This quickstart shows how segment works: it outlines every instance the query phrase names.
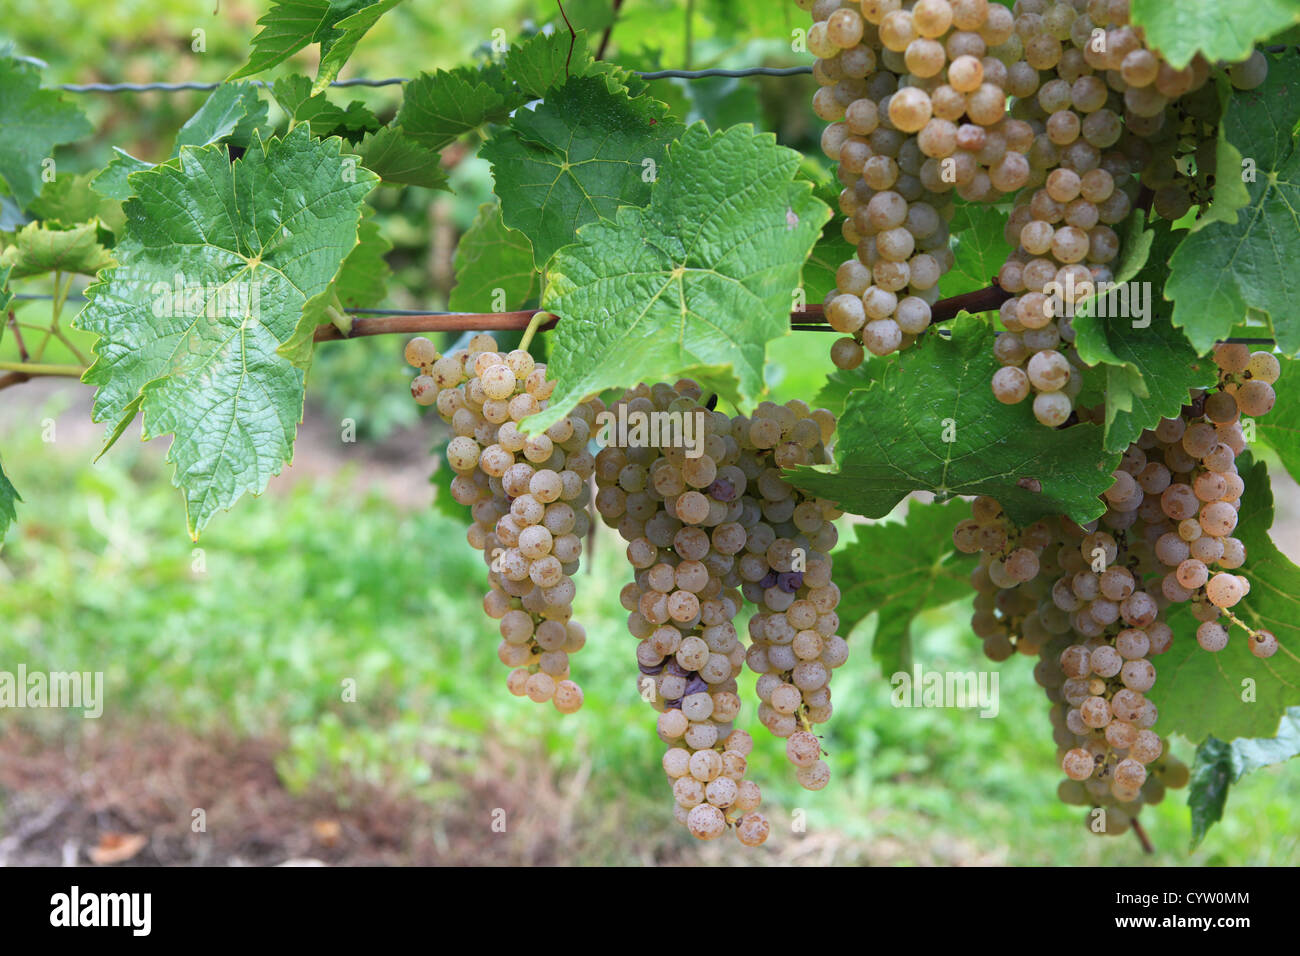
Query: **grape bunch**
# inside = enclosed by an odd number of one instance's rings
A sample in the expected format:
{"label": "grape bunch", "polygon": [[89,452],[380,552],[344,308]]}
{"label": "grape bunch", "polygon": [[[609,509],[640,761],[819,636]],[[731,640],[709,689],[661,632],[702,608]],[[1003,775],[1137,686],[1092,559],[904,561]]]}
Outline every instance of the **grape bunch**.
{"label": "grape bunch", "polygon": [[[972,628],[992,660],[1003,661],[1014,653],[1039,654],[1033,673],[1052,703],[1051,718],[1065,780],[1058,791],[1063,802],[1089,807],[1089,822],[1095,832],[1124,832],[1135,819],[1141,804],[1159,802],[1167,788],[1187,784],[1187,768],[1171,756],[1156,731],[1157,709],[1147,695],[1156,682],[1154,658],[1168,652],[1176,635],[1164,618],[1169,607],[1188,602],[1199,625],[1195,638],[1202,649],[1215,653],[1228,644],[1228,622],[1246,630],[1253,655],[1267,659],[1279,650],[1275,635],[1248,625],[1230,610],[1250,592],[1249,578],[1235,572],[1246,563],[1245,545],[1232,536],[1245,487],[1235,461],[1245,445],[1241,416],[1259,417],[1272,409],[1280,366],[1273,354],[1228,344],[1213,351],[1220,378],[1214,389],[1193,391],[1178,417],[1159,421],[1126,450],[1103,497],[1106,509],[1099,519],[1082,526],[1061,515],[1018,529],[994,498],[980,497],[972,501],[972,516],[957,523],[952,539],[958,552],[980,555],[970,579],[976,594]],[[1095,824],[1097,808],[1106,809],[1105,826]]]}
{"label": "grape bunch", "polygon": [[[1014,250],[999,271],[997,285],[1012,296],[1001,305],[993,393],[1003,403],[1016,404],[1031,397],[1035,419],[1052,428],[1068,422],[1082,384],[1070,318],[1074,307],[1111,281],[1121,246],[1115,228],[1140,203],[1171,220],[1210,200],[1220,106],[1209,63],[1201,56],[1177,71],[1145,45],[1143,31],[1129,22],[1129,0],[1017,0],[1013,9],[984,0],[795,0],[815,21],[806,35],[818,85],[812,108],[827,123],[821,147],[838,165],[843,234],[858,253],[840,266],[824,307],[828,323],[844,336],[832,345],[832,360],[842,370],[860,366],[867,351],[880,356],[909,347],[929,326],[941,276],[953,267],[948,224],[955,212],[953,194],[968,202],[989,203],[1013,196],[1005,237]],[[1237,89],[1254,89],[1267,77],[1267,59],[1258,52],[1227,71]]]}
{"label": "grape bunch", "polygon": [[[760,720],[773,734],[787,739],[787,753],[803,786],[819,790],[830,778],[813,725],[830,717],[829,672],[847,659],[847,644],[836,633],[838,593],[830,579],[835,512],[828,503],[804,497],[781,478],[780,468],[825,461],[825,445],[834,429],[834,417],[799,402],[760,404],[752,418],[727,416],[702,405],[700,386],[685,379],[673,385],[638,386],[621,399],[620,417],[659,413],[698,417],[700,455],[669,443],[603,448],[596,457],[596,511],[624,539],[635,578],[620,592],[630,633],[640,641],[636,652],[642,694],[659,712],[656,729],[669,748],[662,764],[672,783],[676,817],[698,839],[714,839],[733,827],[740,842],[753,847],[765,841],[771,826],[758,810],[761,796],[758,786],[744,777],[752,737],[733,725],[741,706],[736,679],[746,663],[759,674]],[[745,647],[733,623],[747,599],[761,607],[750,623],[752,643]]]}
{"label": "grape bunch", "polygon": [[434,405],[453,433],[446,450],[446,461],[456,473],[449,488],[455,501],[470,508],[473,522],[466,535],[470,545],[484,553],[490,589],[482,602],[487,615],[500,623],[499,660],[511,670],[506,680],[510,693],[541,703],[549,701],[563,714],[575,713],[584,701],[580,686],[570,678],[570,657],[586,643],[585,631],[571,616],[583,539],[590,527],[588,482],[596,467],[587,446],[594,420],[604,405],[597,399],[588,400],[543,434],[524,436],[517,423],[545,408],[556,383],[546,380],[546,368],[521,349],[502,355],[492,335],[473,335],[466,349],[442,357],[430,339],[414,338],[405,348],[406,361],[420,370],[412,382],[411,393],[420,405]]}

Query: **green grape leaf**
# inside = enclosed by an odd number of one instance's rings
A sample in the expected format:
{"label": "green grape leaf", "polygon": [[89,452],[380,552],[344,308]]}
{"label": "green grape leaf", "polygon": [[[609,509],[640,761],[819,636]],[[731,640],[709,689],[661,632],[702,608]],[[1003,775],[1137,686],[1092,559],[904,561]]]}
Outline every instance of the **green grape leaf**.
{"label": "green grape leaf", "polygon": [[334,284],[334,290],[343,308],[358,309],[376,306],[385,298],[392,272],[384,257],[392,248],[392,244],[382,233],[379,225],[375,220],[373,208],[366,206],[359,225],[357,244],[344,260]]}
{"label": "green grape leaf", "polygon": [[[1142,228],[1140,212],[1132,218],[1124,246],[1138,250],[1120,263],[1116,271],[1116,284],[1128,284],[1123,296],[1116,293],[1089,300],[1083,313],[1073,317],[1076,350],[1083,361],[1092,366],[1102,366],[1105,374],[1105,420],[1104,449],[1110,452],[1121,452],[1147,428],[1153,427],[1163,417],[1174,417],[1189,398],[1189,389],[1212,385],[1218,377],[1212,361],[1199,358],[1183,333],[1171,325],[1171,306],[1156,293],[1163,283],[1169,255],[1188,233],[1161,225],[1154,229]],[[1106,317],[1091,313],[1105,311]],[[1131,297],[1127,308],[1124,296]]]}
{"label": "green grape leaf", "polygon": [[75,321],[78,327],[97,334],[96,361],[83,379],[96,387],[93,420],[107,422],[114,436],[142,408],[145,439],[173,434],[168,460],[176,465],[175,483],[184,491],[190,532],[195,536],[218,510],[227,509],[245,492],[259,493],[290,457],[303,403],[303,368],[276,351],[308,320],[317,321],[344,259],[356,245],[362,200],[376,182],[374,174],[350,166],[338,140],[314,141],[304,125],[282,139],[255,140],[246,154],[232,164],[226,146],[186,147],[177,160],[137,174],[132,182],[139,195],[126,202],[127,231],[115,250],[119,262],[87,290],[88,304]]}
{"label": "green grape leaf", "polygon": [[530,238],[537,268],[541,271],[557,249],[572,242],[579,226],[598,220],[610,220],[621,205],[643,206],[647,202],[656,168],[663,160],[665,146],[682,132],[681,125],[668,118],[666,105],[650,97],[630,97],[625,90],[612,90],[605,77],[579,77],[550,92],[545,101],[534,109],[518,110],[509,123],[484,144],[479,155],[490,161],[505,224]]}
{"label": "green grape leaf", "polygon": [[458,243],[455,259],[456,284],[450,293],[449,308],[455,311],[471,312],[514,311],[523,309],[539,287],[539,275],[534,267],[531,247],[526,237],[518,231],[507,228],[502,221],[499,206],[495,203],[486,203],[480,206],[475,220]]}
{"label": "green grape leaf", "polygon": [[798,286],[800,270],[831,211],[813,196],[810,183],[795,180],[800,155],[744,125],[712,134],[697,123],[669,147],[646,208],[620,207],[613,222],[593,222],[579,230],[577,242],[559,252],[553,260],[542,306],[562,318],[549,340],[553,356],[547,370],[559,383],[547,409],[523,423],[528,432],[541,431],[563,417],[585,396],[603,389],[674,379],[689,373],[730,401],[749,404],[762,392],[766,343],[787,334],[792,290]]}
{"label": "green grape leaf", "polygon": [[251,40],[253,49],[246,64],[230,76],[231,80],[260,73],[283,62],[310,44],[320,43],[320,56],[315,92],[325,88],[336,76],[363,36],[383,14],[394,7],[401,0],[381,0],[372,4],[362,0],[273,0],[273,7],[257,21],[262,30]]}
{"label": "green grape leaf", "polygon": [[1225,4],[1217,0],[1131,0],[1131,17],[1133,24],[1145,28],[1148,45],[1160,51],[1173,68],[1182,70],[1199,51],[1210,61],[1237,62],[1246,58],[1257,43],[1300,22],[1300,5],[1293,0],[1252,0],[1248,3]]}
{"label": "green grape leaf", "polygon": [[999,365],[992,352],[993,330],[976,317],[956,319],[950,340],[929,334],[900,356],[868,388],[850,392],[841,421],[836,447],[837,469],[801,467],[786,474],[793,485],[838,503],[842,509],[869,517],[883,517],[912,490],[928,490],[943,498],[953,495],[988,495],[997,499],[1015,522],[1023,526],[1045,516],[1063,513],[1082,523],[1098,516],[1106,509],[1098,497],[1109,485],[1120,455],[1103,451],[1101,428],[1090,424],[1051,430],[1037,423],[1027,402],[1012,406],[1001,404],[988,384]]}
{"label": "green grape leaf", "polygon": [[[313,86],[313,92],[322,92],[338,75],[340,70],[355,50],[363,36],[372,28],[382,15],[396,7],[403,0],[380,0],[364,7],[334,24],[334,32],[342,35],[331,35],[321,43],[322,56],[319,64],[317,78]],[[354,8],[354,4],[348,4],[349,8]]]}
{"label": "green grape leaf", "polygon": [[1212,735],[1224,739],[1270,735],[1286,709],[1300,704],[1300,569],[1285,557],[1272,542],[1268,532],[1274,518],[1273,497],[1265,464],[1240,455],[1237,461],[1245,484],[1239,523],[1233,534],[1247,546],[1247,560],[1241,571],[1251,582],[1251,591],[1232,612],[1253,627],[1271,630],[1282,646],[1272,658],[1261,660],[1250,654],[1247,635],[1234,625],[1227,648],[1215,654],[1202,650],[1195,641],[1197,622],[1186,605],[1172,607],[1167,620],[1176,635],[1171,649],[1153,660],[1159,676],[1149,695],[1159,709],[1161,733],[1179,733],[1195,742]]}
{"label": "green grape leaf", "polygon": [[[246,147],[254,132],[267,120],[267,105],[260,99],[255,84],[226,82],[217,87],[198,110],[181,128],[169,154],[169,159],[175,159],[182,146],[202,147],[229,140]],[[135,193],[127,179],[132,173],[153,168],[154,164],[139,159],[114,146],[115,155],[91,183],[92,188],[106,197],[122,203]]]}
{"label": "green grape leaf", "polygon": [[818,393],[813,403],[814,407],[822,407],[832,412],[838,418],[842,415],[851,391],[866,388],[885,374],[885,368],[897,359],[899,352],[882,357],[868,355],[863,364],[852,370],[837,370],[828,375],[825,384]]}
{"label": "green grape leaf", "polygon": [[946,298],[986,288],[994,281],[1006,259],[1014,250],[1003,238],[1007,214],[995,207],[970,203],[959,203],[949,227],[954,240],[954,266],[940,278],[941,296]]}
{"label": "green grape leaf", "polygon": [[566,30],[547,34],[539,33],[518,44],[511,46],[505,61],[505,76],[532,98],[541,98],[553,87],[562,85],[570,78],[587,74],[594,62],[588,48],[586,31],[579,31],[573,36]]}
{"label": "green grape leaf", "polygon": [[1236,93],[1222,122],[1229,142],[1256,167],[1255,181],[1246,183],[1251,200],[1233,222],[1215,222],[1191,234],[1174,253],[1164,296],[1174,301],[1173,324],[1184,329],[1193,346],[1203,355],[1248,314],[1263,318],[1284,354],[1300,355],[1300,323],[1294,305],[1300,297],[1300,273],[1292,266],[1300,257],[1300,231],[1296,225],[1296,211],[1300,206],[1300,153],[1296,148],[1295,130],[1300,120],[1300,97],[1293,95],[1300,83],[1300,57],[1270,57],[1270,73],[1264,85],[1253,91]]}
{"label": "green grape leaf", "polygon": [[501,122],[526,101],[525,94],[501,89],[489,72],[468,67],[461,67],[449,72],[440,70],[432,74],[424,73],[405,85],[402,104],[394,121],[412,139],[429,150],[440,150],[460,136],[489,122]]}
{"label": "green grape leaf", "polygon": [[98,224],[94,221],[78,225],[70,229],[53,229],[40,222],[29,223],[10,237],[0,235],[0,243],[4,247],[0,255],[0,266],[12,268],[11,278],[22,278],[54,272],[75,273],[93,276],[101,269],[113,264],[113,256],[99,243]]}
{"label": "green grape leaf", "polygon": [[439,153],[417,143],[405,135],[399,127],[387,126],[369,135],[362,141],[359,152],[363,166],[377,174],[385,184],[403,184],[450,191],[447,173],[442,167]]}
{"label": "green grape leaf", "polygon": [[[856,250],[843,237],[840,217],[832,215],[823,228],[821,235],[803,268],[802,286],[805,303],[820,304],[836,284],[836,273],[840,265],[855,256]],[[814,195],[833,210],[838,208],[839,190],[835,179],[815,175],[805,167],[800,178],[806,178],[814,184]]]}
{"label": "green grape leaf", "polygon": [[115,155],[105,167],[92,181],[92,187],[103,196],[122,203],[134,194],[127,177],[132,173],[153,168],[154,164],[139,159],[116,147],[112,147]]}
{"label": "green grape leaf", "polygon": [[2,462],[0,462],[0,543],[2,543],[11,525],[15,522],[17,517],[16,506],[22,499],[4,471]]}
{"label": "green grape leaf", "polygon": [[0,56],[0,129],[5,133],[0,138],[0,175],[20,207],[24,207],[41,192],[44,162],[51,158],[55,146],[74,141],[91,133],[93,128],[81,110],[54,91],[41,89],[39,71],[31,65],[7,56]]}
{"label": "green grape leaf", "polygon": [[965,598],[970,594],[969,563],[952,545],[952,530],[959,521],[970,516],[965,501],[954,499],[944,503],[909,502],[906,520],[854,526],[855,538],[835,553],[836,577],[845,582],[837,612],[844,623],[844,633],[873,611],[879,614],[872,650],[885,675],[912,670],[912,622],[920,612]]}
{"label": "green grape leaf", "polygon": [[[1216,137],[1216,165],[1212,201],[1210,206],[1189,226],[1194,233],[1216,222],[1236,223],[1239,210],[1250,204],[1251,196],[1242,177],[1242,154],[1228,139],[1228,125],[1220,121]],[[1226,76],[1220,75],[1215,78],[1222,110],[1225,115],[1231,110],[1234,91]]]}
{"label": "green grape leaf", "polygon": [[247,63],[230,76],[231,80],[256,74],[279,64],[312,42],[318,42],[338,21],[358,8],[360,4],[355,2],[348,3],[344,13],[336,12],[330,0],[274,0],[271,9],[256,22],[262,28],[252,39],[253,48]]}
{"label": "green grape leaf", "polygon": [[271,94],[295,123],[304,122],[310,124],[313,135],[322,138],[331,135],[340,135],[354,145],[369,132],[380,129],[382,125],[372,111],[359,101],[352,101],[345,109],[331,102],[324,93],[313,93],[310,80],[306,76],[296,75],[275,81],[271,87]]}
{"label": "green grape leaf", "polygon": [[254,130],[267,121],[267,105],[260,97],[256,86],[251,83],[224,83],[215,89],[199,109],[179,130],[171,155],[176,156],[182,146],[204,146],[228,140],[242,146],[247,145]]}
{"label": "green grape leaf", "polygon": [[1300,754],[1300,707],[1290,707],[1282,717],[1275,736],[1264,738],[1240,738],[1227,742],[1210,736],[1198,747],[1192,771],[1188,799],[1192,823],[1191,846],[1194,850],[1213,824],[1221,820],[1231,784],[1238,782],[1249,773],[1290,760]]}
{"label": "green grape leaf", "polygon": [[1283,466],[1293,479],[1300,480],[1300,388],[1296,384],[1300,369],[1293,367],[1288,361],[1283,361],[1282,377],[1275,386],[1276,404],[1266,416],[1254,420],[1257,439],[1265,444],[1276,453]]}
{"label": "green grape leaf", "polygon": [[106,197],[93,188],[94,172],[79,175],[61,174],[45,184],[40,194],[28,206],[27,213],[47,224],[67,228],[97,219],[112,232],[119,234],[126,223],[120,202]]}

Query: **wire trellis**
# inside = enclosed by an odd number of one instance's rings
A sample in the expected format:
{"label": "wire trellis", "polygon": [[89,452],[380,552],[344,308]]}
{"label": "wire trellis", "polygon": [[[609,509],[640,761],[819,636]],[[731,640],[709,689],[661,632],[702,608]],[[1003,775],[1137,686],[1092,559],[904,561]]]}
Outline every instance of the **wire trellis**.
{"label": "wire trellis", "polygon": [[[781,77],[812,74],[812,66],[797,66],[784,68],[758,67],[739,69],[725,69],[636,71],[637,75],[646,80],[673,78],[698,79],[717,77],[735,78],[757,76]],[[116,83],[62,84],[56,88],[69,93],[114,93],[210,91],[220,86],[220,82],[153,82],[149,83]],[[391,77],[382,79],[358,78],[332,81],[330,87],[381,87],[408,83],[411,77]],[[267,80],[248,81],[262,87],[271,85]]]}

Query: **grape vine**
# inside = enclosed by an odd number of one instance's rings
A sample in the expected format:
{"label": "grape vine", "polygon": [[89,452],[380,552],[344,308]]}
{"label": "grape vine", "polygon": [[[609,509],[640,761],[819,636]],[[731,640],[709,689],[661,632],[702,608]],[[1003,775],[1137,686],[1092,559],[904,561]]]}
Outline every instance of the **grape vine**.
{"label": "grape vine", "polygon": [[[808,135],[727,122],[653,70],[615,21],[556,15],[550,28],[484,44],[468,61],[393,86],[386,106],[334,103],[330,86],[379,18],[402,16],[398,0],[337,5],[308,27],[285,0],[272,0],[244,64],[150,157],[107,152],[92,173],[45,175],[59,149],[90,134],[90,120],[29,58],[0,54],[0,174],[6,208],[0,246],[0,389],[49,375],[75,376],[96,388],[92,414],[110,448],[138,416],[146,439],[166,436],[192,537],[246,494],[260,494],[292,458],[315,352],[371,335],[430,333],[406,342],[412,394],[445,442],[438,506],[461,515],[486,567],[484,608],[511,695],[577,713],[584,631],[572,611],[586,541],[624,539],[629,689],[652,706],[675,817],[693,836],[759,846],[780,829],[751,774],[743,682],[754,680],[753,716],[809,792],[827,787],[849,729],[835,726],[830,685],[859,622],[876,615],[872,653],[887,675],[910,667],[922,611],[971,599],[970,629],[995,664],[1029,657],[1047,697],[1063,803],[1084,808],[1094,833],[1143,832],[1138,812],[1189,783],[1194,820],[1223,795],[1171,751],[1184,740],[1203,745],[1196,766],[1212,766],[1234,742],[1272,737],[1300,698],[1300,570],[1274,546],[1271,471],[1300,475],[1292,362],[1300,353],[1297,193],[1300,65],[1290,24],[1270,10],[1170,11],[1152,0],[743,0],[757,33],[791,46],[768,71],[784,85],[813,74],[799,119],[826,123]],[[377,189],[453,191],[455,164],[473,152],[490,168],[494,190],[446,258],[456,286],[425,313],[365,317],[388,295],[392,246]],[[777,402],[772,364],[788,361],[789,335],[833,331],[825,388]],[[0,470],[0,538],[21,522],[22,467]],[[610,434],[610,421],[676,421],[680,432]],[[294,54],[318,44],[315,77],[290,72]],[[527,330],[517,349],[487,333]],[[84,288],[85,305],[68,324],[66,310]]]}

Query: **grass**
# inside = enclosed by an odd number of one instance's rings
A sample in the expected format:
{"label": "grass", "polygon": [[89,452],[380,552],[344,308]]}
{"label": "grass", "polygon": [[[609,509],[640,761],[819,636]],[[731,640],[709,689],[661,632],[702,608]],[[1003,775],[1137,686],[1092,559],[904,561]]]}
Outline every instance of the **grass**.
{"label": "grass", "polygon": [[[615,595],[625,576],[620,541],[604,535],[578,581],[577,617],[588,628],[589,644],[574,662],[587,702],[575,719],[509,696],[495,651],[495,627],[480,613],[481,564],[463,540],[463,528],[430,509],[406,511],[376,493],[357,493],[358,475],[349,468],[309,480],[277,479],[270,493],[218,518],[196,546],[185,533],[181,502],[156,447],[124,441],[96,466],[88,448],[65,441],[46,446],[32,426],[4,439],[5,467],[26,499],[0,560],[0,668],[103,670],[106,686],[105,728],[147,724],[284,739],[278,770],[290,789],[338,788],[355,779],[387,785],[434,802],[459,800],[477,775],[508,772],[511,761],[544,752],[559,780],[587,777],[578,806],[602,838],[574,846],[575,862],[640,862],[654,846],[690,844],[673,822],[651,715],[636,695],[632,648]],[[983,862],[1021,864],[1293,864],[1300,859],[1300,770],[1293,764],[1255,774],[1233,790],[1225,820],[1188,856],[1188,814],[1180,792],[1142,815],[1158,854],[1145,859],[1132,836],[1103,841],[1084,832],[1081,810],[1059,804],[1046,704],[1024,660],[1001,665],[1001,713],[992,720],[957,710],[897,709],[870,653],[871,619],[852,634],[853,656],[834,681],[836,711],[825,739],[836,778],[826,790],[812,795],[795,787],[778,744],[760,735],[751,765],[782,845],[805,849],[795,861],[854,858],[880,862]],[[918,657],[927,669],[980,670],[986,665],[958,607],[928,614],[917,623]],[[86,730],[80,717],[30,711],[23,718],[48,736],[75,738]],[[705,863],[746,859],[711,845],[697,851]],[[22,416],[35,423],[60,411],[53,404]],[[1175,751],[1190,763],[1191,746],[1176,740]],[[797,819],[806,821],[806,834],[790,833]]]}

